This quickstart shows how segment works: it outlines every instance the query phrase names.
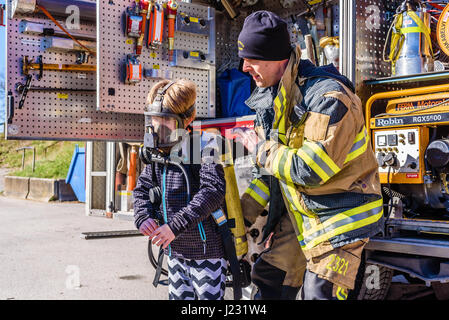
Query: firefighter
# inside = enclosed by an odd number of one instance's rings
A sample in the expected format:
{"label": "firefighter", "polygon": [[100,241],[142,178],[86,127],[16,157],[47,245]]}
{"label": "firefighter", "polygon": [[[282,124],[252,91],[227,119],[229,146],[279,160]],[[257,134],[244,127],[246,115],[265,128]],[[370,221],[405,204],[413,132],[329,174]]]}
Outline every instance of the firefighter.
{"label": "firefighter", "polygon": [[[242,140],[254,155],[256,177],[241,200],[245,217],[251,224],[269,202],[270,206],[267,223],[264,229],[264,238],[274,231],[271,248],[262,253],[253,270],[252,276],[262,298],[269,297],[269,286],[279,285],[281,270],[286,276],[281,284],[294,287],[302,282],[301,298],[307,300],[347,299],[349,290],[353,289],[360,264],[362,251],[370,237],[380,232],[383,219],[383,205],[376,161],[364,123],[361,101],[355,94],[353,84],[332,65],[316,67],[308,60],[301,60],[301,48],[291,46],[286,22],[273,13],[266,11],[257,11],[246,18],[238,40],[238,54],[243,60],[243,70],[251,75],[257,86],[246,103],[256,111],[255,130],[258,134],[247,132],[250,136],[242,134]],[[291,238],[295,239],[298,249],[294,249]],[[303,277],[300,282],[293,274]],[[287,225],[287,215],[292,224]],[[281,204],[281,196],[287,210]],[[305,268],[304,276],[300,273]]]}

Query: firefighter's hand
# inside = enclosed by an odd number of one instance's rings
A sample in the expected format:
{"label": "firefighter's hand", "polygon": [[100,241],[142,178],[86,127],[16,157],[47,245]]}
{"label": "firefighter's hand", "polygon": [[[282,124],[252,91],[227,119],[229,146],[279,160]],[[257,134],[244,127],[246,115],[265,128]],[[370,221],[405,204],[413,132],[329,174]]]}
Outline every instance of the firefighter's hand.
{"label": "firefighter's hand", "polygon": [[139,231],[144,235],[148,236],[158,228],[158,226],[157,224],[153,219],[149,218],[143,222],[139,228]]}
{"label": "firefighter's hand", "polygon": [[152,243],[158,246],[162,246],[163,250],[164,249],[175,239],[175,236],[170,228],[167,224],[165,224],[158,228],[149,235],[150,239],[152,239]]}
{"label": "firefighter's hand", "polygon": [[247,149],[250,153],[254,153],[256,151],[256,147],[257,145],[261,140],[256,133],[255,130],[249,128],[243,127],[235,127],[237,128],[233,128],[232,133],[236,135],[235,141],[242,143]]}

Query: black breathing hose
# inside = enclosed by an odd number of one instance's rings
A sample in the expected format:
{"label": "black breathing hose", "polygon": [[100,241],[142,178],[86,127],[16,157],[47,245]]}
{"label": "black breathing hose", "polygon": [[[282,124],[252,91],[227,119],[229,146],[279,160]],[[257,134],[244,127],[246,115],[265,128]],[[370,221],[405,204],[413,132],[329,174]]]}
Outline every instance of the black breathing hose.
{"label": "black breathing hose", "polygon": [[[167,159],[169,158],[157,156],[159,157],[150,157],[152,163],[153,162],[162,164],[167,165],[165,164],[170,164],[175,166],[179,168],[182,172],[185,178],[187,189],[188,203],[190,200],[190,183],[188,175],[185,169],[182,165],[182,164],[172,161],[171,161]],[[156,258],[154,257],[152,241],[153,240],[149,239],[147,251],[148,251],[148,255],[150,262],[155,269],[159,268],[158,267],[158,263]],[[168,276],[168,270],[161,268],[161,272],[164,276]],[[145,159],[149,160],[147,156],[145,154]],[[164,201],[164,199],[161,200]]]}

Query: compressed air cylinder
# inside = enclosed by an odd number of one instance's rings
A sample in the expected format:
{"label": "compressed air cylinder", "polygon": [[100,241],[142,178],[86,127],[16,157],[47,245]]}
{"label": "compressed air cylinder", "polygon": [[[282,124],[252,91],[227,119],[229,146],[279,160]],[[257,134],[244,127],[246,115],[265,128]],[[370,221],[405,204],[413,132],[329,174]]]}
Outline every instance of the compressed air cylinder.
{"label": "compressed air cylinder", "polygon": [[225,197],[228,217],[228,221],[233,219],[235,222],[235,227],[230,229],[233,234],[235,240],[236,254],[238,256],[242,256],[248,252],[248,246],[245,229],[242,211],[238,189],[235,174],[234,165],[223,167],[226,181],[226,193]]}
{"label": "compressed air cylinder", "polygon": [[226,183],[226,193],[225,197],[228,221],[233,219],[235,222],[235,226],[231,228],[234,238],[237,257],[242,256],[248,252],[248,245],[242,210],[240,201],[240,197],[236,179],[234,166],[232,160],[232,150],[230,141],[226,140],[227,145],[224,164],[223,166]]}
{"label": "compressed air cylinder", "polygon": [[[402,26],[400,29],[407,32],[403,34],[404,40],[398,59],[396,63],[394,76],[398,76],[423,73],[433,71],[433,58],[430,49],[431,45],[422,32],[417,32],[418,28],[423,26],[429,30],[430,30],[430,14],[419,10],[417,11],[411,11],[415,13],[423,23],[423,25],[419,26],[409,13],[410,11],[406,11],[402,13]],[[414,32],[408,32],[414,30]]]}

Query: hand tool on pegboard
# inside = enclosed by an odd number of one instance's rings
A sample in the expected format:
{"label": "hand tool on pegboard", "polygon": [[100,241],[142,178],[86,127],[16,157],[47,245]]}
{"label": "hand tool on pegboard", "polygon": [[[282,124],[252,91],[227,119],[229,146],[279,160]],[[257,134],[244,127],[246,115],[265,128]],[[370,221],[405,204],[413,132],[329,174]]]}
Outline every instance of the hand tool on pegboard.
{"label": "hand tool on pegboard", "polygon": [[175,27],[177,10],[178,8],[178,4],[176,0],[169,0],[167,4],[168,13],[167,17],[168,19],[168,49],[169,61],[173,61],[174,43]]}
{"label": "hand tool on pegboard", "polygon": [[221,11],[225,10],[227,12],[227,16],[232,19],[232,20],[236,18],[240,15],[240,11],[237,8],[244,6],[244,7],[251,6],[255,5],[258,1],[259,0],[232,0],[234,1],[228,0],[209,0],[209,3],[218,10]]}
{"label": "hand tool on pegboard", "polygon": [[42,78],[44,70],[49,71],[72,72],[96,72],[96,66],[94,65],[65,64],[45,64],[42,60],[42,56],[39,56],[38,63],[34,63],[29,60],[28,56],[24,56],[22,60],[22,71],[24,75],[28,75],[30,71],[39,71],[39,75],[38,79]]}
{"label": "hand tool on pegboard", "polygon": [[142,81],[142,65],[138,58],[138,56],[133,54],[128,54],[126,58],[126,70],[125,83],[128,84],[133,84],[138,83]]}
{"label": "hand tool on pegboard", "polygon": [[149,8],[149,1],[147,0],[140,0],[139,2],[140,10],[141,18],[142,16],[141,31],[140,36],[137,41],[136,50],[136,54],[139,55],[141,54],[144,40],[145,36],[146,27],[148,10]]}
{"label": "hand tool on pegboard", "polygon": [[7,100],[7,111],[8,113],[7,118],[7,122],[8,124],[12,124],[12,120],[14,116],[14,98],[13,94],[11,90],[8,91]]}
{"label": "hand tool on pegboard", "polygon": [[[238,3],[231,3],[230,1],[226,0],[221,0],[219,1],[226,11],[231,19],[234,19],[238,17],[240,13],[241,12],[237,10]],[[240,3],[241,5],[241,2]]]}
{"label": "hand tool on pegboard", "polygon": [[159,3],[152,1],[151,6],[149,9],[150,18],[149,19],[149,28],[147,45],[149,49],[157,49],[162,44],[164,27],[164,10],[163,6]]}
{"label": "hand tool on pegboard", "polygon": [[[54,92],[62,92],[83,93],[96,93],[96,89],[85,89],[67,88],[63,88],[43,87],[38,87],[30,86],[26,89],[29,91],[33,91]],[[20,83],[16,83],[15,88],[18,93],[21,94],[23,93],[26,87],[26,84],[23,84],[19,82]]]}
{"label": "hand tool on pegboard", "polygon": [[134,7],[127,7],[126,12],[126,36],[132,38],[140,38],[142,31],[143,17],[140,15],[139,4],[135,2]]}
{"label": "hand tool on pegboard", "polygon": [[24,104],[27,97],[28,92],[30,87],[31,87],[31,83],[32,77],[31,75],[27,75],[26,82],[24,86],[22,91],[21,96],[18,107],[20,109],[22,109]]}

